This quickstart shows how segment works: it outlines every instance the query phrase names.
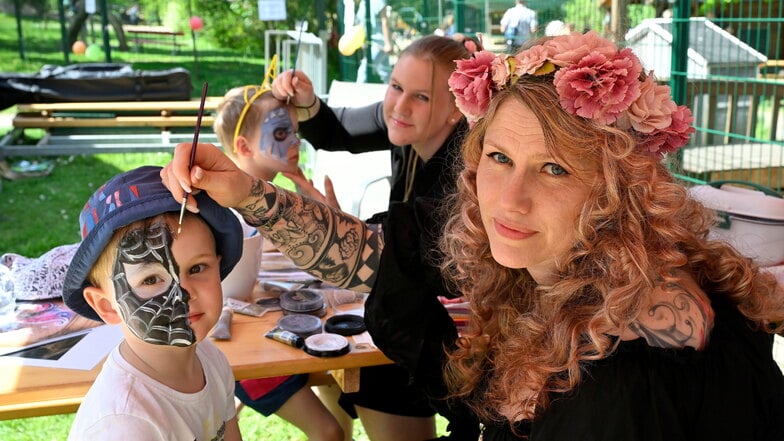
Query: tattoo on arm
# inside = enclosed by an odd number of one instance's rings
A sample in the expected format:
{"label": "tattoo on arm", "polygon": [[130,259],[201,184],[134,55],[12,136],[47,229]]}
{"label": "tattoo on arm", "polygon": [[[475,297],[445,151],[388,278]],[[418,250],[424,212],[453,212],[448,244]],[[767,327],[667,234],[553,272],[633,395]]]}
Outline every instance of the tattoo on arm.
{"label": "tattoo on arm", "polygon": [[636,334],[644,338],[650,346],[666,348],[682,348],[688,346],[701,350],[706,347],[713,324],[713,311],[705,294],[697,289],[689,289],[682,284],[672,283],[667,283],[662,292],[666,300],[656,301],[630,325],[631,330]]}
{"label": "tattoo on arm", "polygon": [[280,251],[292,259],[296,266],[330,284],[359,291],[369,291],[374,283],[383,245],[383,239],[377,228],[369,226],[355,217],[315,200],[276,187],[258,179],[251,191],[252,201],[238,210],[249,224],[259,227],[261,232]]}

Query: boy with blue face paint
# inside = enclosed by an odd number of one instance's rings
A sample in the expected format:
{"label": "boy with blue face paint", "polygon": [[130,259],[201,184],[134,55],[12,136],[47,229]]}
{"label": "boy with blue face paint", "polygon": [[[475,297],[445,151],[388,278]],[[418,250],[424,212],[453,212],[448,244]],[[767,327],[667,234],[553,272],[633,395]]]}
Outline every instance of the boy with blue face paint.
{"label": "boy with blue face paint", "polygon": [[[297,135],[298,128],[296,107],[274,97],[266,84],[233,88],[227,92],[218,107],[213,128],[226,155],[241,169],[249,174],[270,182],[280,173],[296,184],[298,192],[339,208],[329,178],[325,178],[325,187],[328,196],[322,195],[305,176],[298,165],[300,141]],[[300,429],[310,441],[348,441],[352,439],[353,421],[338,404],[339,389],[336,385],[318,386],[319,396],[308,385],[309,375],[302,374],[291,376],[242,380],[236,383],[235,394],[242,403],[265,416],[275,414]]]}
{"label": "boy with blue face paint", "polygon": [[64,279],[63,298],[68,307],[87,318],[121,326],[125,339],[110,354],[80,407],[70,431],[69,440],[114,439],[118,436],[149,440],[241,440],[234,403],[234,376],[224,355],[206,337],[219,318],[222,308],[221,279],[229,273],[239,259],[242,248],[242,228],[231,210],[219,206],[205,194],[194,196],[205,204],[198,215],[186,213],[181,232],[177,233],[179,205],[161,183],[159,167],[141,167],[114,177],[96,191],[86,203],[80,216],[82,238]]}
{"label": "boy with blue face paint", "polygon": [[297,192],[339,208],[330,178],[326,176],[324,184],[325,194],[321,193],[298,167],[300,143],[298,136],[297,108],[275,98],[269,91],[267,85],[238,87],[229,90],[218,107],[213,128],[224,151],[241,169],[252,175],[271,182],[279,172],[296,184]]}

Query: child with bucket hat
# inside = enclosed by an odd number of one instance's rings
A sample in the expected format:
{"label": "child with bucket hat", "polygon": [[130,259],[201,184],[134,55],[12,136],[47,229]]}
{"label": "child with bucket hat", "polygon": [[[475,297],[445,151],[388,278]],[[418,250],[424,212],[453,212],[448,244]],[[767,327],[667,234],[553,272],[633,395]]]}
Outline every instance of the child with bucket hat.
{"label": "child with bucket hat", "polygon": [[144,166],[115,176],[98,189],[86,203],[80,216],[81,241],[65,277],[63,295],[65,304],[82,316],[123,327],[124,339],[110,354],[80,407],[70,431],[69,440],[115,438],[117,434],[143,440],[185,439],[196,440],[241,440],[234,403],[234,377],[227,359],[206,337],[218,319],[222,309],[221,281],[238,261],[242,248],[242,228],[231,211],[218,205],[204,193],[195,196],[199,201],[200,213],[186,215],[178,232],[179,205],[161,183],[159,167]]}

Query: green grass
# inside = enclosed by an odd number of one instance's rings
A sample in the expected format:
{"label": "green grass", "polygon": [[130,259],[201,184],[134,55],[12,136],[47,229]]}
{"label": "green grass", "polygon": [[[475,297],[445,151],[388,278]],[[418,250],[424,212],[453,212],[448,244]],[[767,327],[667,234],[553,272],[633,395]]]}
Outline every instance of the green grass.
{"label": "green grass", "polygon": [[[75,414],[44,417],[38,417],[0,422],[0,439],[7,441],[60,441],[66,439]],[[297,441],[305,441],[306,439],[303,433],[275,415],[265,417],[249,408],[243,408],[240,413],[239,424],[244,440]],[[367,440],[365,433],[360,424],[355,424],[353,436],[356,441]]]}

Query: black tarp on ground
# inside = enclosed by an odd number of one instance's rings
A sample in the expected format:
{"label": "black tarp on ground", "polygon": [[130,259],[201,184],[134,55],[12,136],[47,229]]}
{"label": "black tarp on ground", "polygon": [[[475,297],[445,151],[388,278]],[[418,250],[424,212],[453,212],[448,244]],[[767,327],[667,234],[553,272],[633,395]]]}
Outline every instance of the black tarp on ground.
{"label": "black tarp on ground", "polygon": [[36,74],[0,73],[0,110],[19,103],[88,102],[129,101],[159,101],[190,100],[192,88],[189,72],[183,68],[176,68],[156,71],[134,70],[130,64],[114,63],[85,63],[62,66],[46,65]]}

